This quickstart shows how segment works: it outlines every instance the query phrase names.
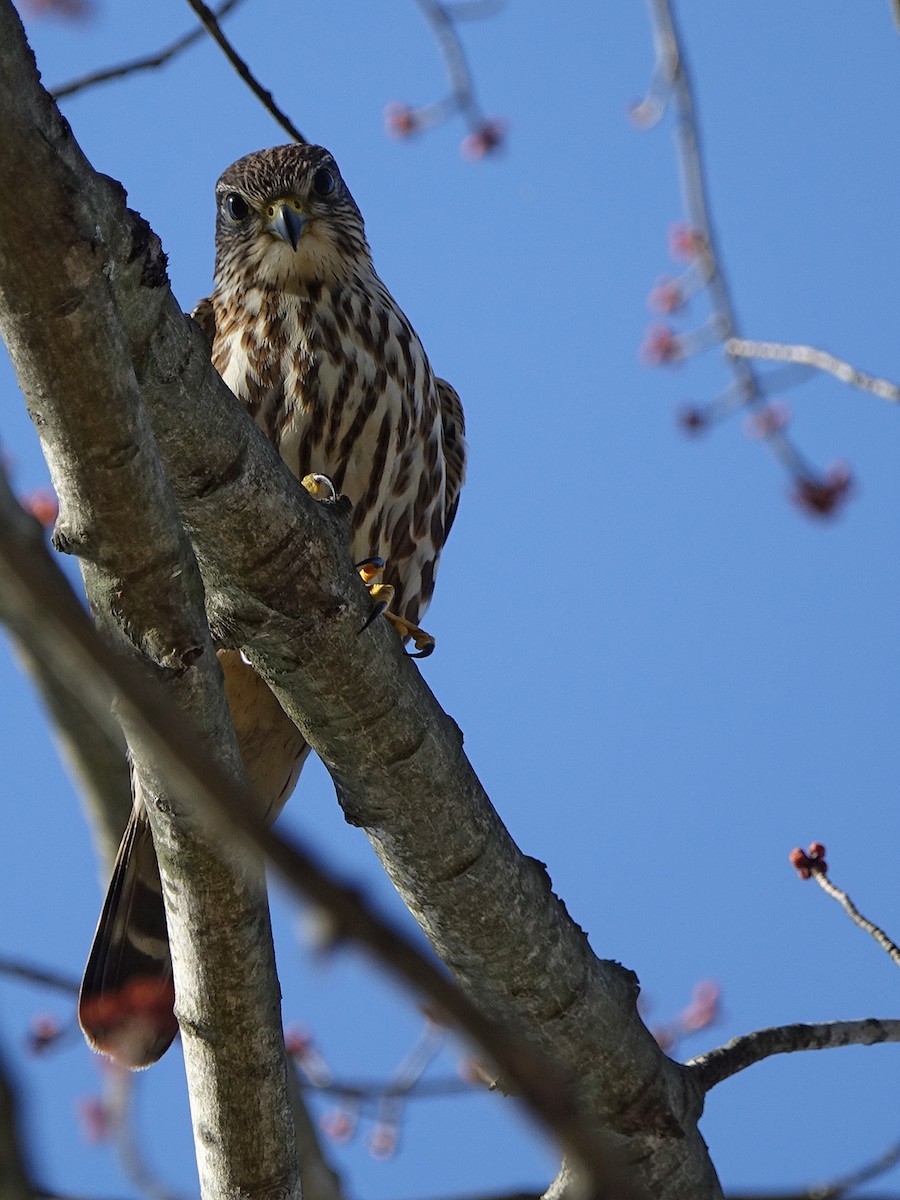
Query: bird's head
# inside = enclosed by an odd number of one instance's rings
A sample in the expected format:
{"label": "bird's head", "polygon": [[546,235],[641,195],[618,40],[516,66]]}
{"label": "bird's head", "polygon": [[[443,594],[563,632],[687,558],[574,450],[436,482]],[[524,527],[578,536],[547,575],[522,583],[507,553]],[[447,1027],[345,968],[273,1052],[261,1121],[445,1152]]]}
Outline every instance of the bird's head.
{"label": "bird's head", "polygon": [[371,262],[362,217],[330,153],[319,146],[292,144],[252,153],[232,164],[217,182],[216,278],[220,286],[239,277],[244,284],[267,284],[286,291],[314,281],[331,284],[346,282]]}

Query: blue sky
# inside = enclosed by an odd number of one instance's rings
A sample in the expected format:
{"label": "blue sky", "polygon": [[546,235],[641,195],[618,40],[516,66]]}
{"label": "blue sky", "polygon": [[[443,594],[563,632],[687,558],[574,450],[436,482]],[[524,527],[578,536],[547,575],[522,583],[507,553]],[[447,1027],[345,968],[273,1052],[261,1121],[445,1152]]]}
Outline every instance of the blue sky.
{"label": "blue sky", "polygon": [[[365,216],[377,267],[467,407],[471,470],[427,622],[439,649],[421,668],[441,702],[465,730],[468,752],[519,846],[540,859],[597,952],[634,968],[657,1021],[683,1007],[696,980],[716,979],[724,989],[723,1021],[683,1047],[691,1055],[756,1027],[792,1021],[897,1015],[897,969],[810,883],[800,884],[786,862],[795,843],[826,842],[833,876],[876,921],[900,929],[895,863],[898,681],[898,412],[821,376],[788,395],[796,440],[816,464],[847,460],[858,486],[837,520],[815,524],[790,505],[785,478],[737,420],[690,441],[675,429],[678,406],[711,398],[728,380],[715,350],[666,372],[639,362],[650,287],[668,271],[667,229],[681,214],[670,122],[640,133],[626,117],[650,77],[653,45],[643,4],[557,5],[521,0],[463,31],[484,109],[509,121],[506,153],[477,165],[461,159],[457,121],[404,144],[385,137],[382,112],[389,101],[429,102],[445,90],[437,51],[411,0],[307,0],[296,6],[249,0],[227,25],[230,35],[307,136],[332,148]],[[825,6],[807,1],[714,5],[685,0],[679,11],[695,81],[716,230],[746,336],[820,345],[874,373],[897,379],[900,39],[884,0]],[[210,45],[202,44],[165,71],[96,89],[63,108],[94,167],[121,179],[168,249],[172,285],[186,310],[211,286],[214,179],[237,156],[285,139]],[[800,1187],[869,1160],[896,1137],[896,1046],[773,1059],[712,1092],[702,1127],[726,1189]],[[7,654],[0,661],[8,823],[0,878],[1,950],[79,975],[101,895],[82,816],[28,687]],[[547,1182],[553,1155],[498,1099],[479,1097],[413,1104],[396,1158],[375,1162],[362,1137],[334,1154],[354,1194],[369,1200],[459,1194]],[[296,911],[275,898],[286,1022],[307,1025],[337,1075],[387,1076],[416,1038],[422,1020],[393,987],[347,953],[321,964],[306,952]],[[85,1146],[73,1115],[77,1098],[99,1090],[97,1067],[79,1041],[37,1061],[19,1050],[33,1013],[69,1014],[65,1002],[9,982],[0,984],[0,1041],[22,1085],[41,1178],[56,1191],[116,1198],[131,1192],[108,1148]],[[186,4],[119,0],[80,25],[31,19],[27,27],[47,84],[155,47],[192,25]],[[323,769],[308,767],[285,818],[397,916],[401,911],[361,832],[345,826]],[[147,1154],[166,1183],[188,1195],[196,1186],[178,1050],[139,1081],[138,1113]],[[6,363],[1,434],[21,492],[45,483],[47,473]],[[706,316],[699,296],[687,321]]]}

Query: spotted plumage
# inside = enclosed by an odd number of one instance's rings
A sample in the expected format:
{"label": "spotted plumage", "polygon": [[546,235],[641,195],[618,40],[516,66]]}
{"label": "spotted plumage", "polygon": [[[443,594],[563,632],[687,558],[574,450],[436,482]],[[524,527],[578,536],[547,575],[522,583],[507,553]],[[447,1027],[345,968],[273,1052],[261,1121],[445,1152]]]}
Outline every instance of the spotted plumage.
{"label": "spotted plumage", "polygon": [[[437,561],[455,516],[465,468],[464,420],[459,397],[450,385],[435,377],[416,333],[374,270],[361,216],[331,154],[318,146],[288,145],[251,154],[232,165],[217,182],[215,289],[193,312],[210,339],[213,364],[298,477],[320,472],[354,503],[350,551],[356,561],[378,555],[385,561],[384,580],[394,588],[393,609],[410,623],[417,624],[432,595]],[[89,1042],[133,1068],[158,1059],[174,1036],[171,972],[156,859],[151,851],[140,796],[120,853],[82,987],[80,1015]],[[263,815],[272,820],[293,788],[308,749],[261,679],[233,651],[219,653],[248,781]]]}

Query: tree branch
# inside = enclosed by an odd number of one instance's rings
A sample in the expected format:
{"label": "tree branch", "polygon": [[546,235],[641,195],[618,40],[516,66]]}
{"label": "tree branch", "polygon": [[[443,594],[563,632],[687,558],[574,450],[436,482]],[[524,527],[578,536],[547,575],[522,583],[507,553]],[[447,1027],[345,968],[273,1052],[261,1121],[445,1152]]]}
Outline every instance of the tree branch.
{"label": "tree branch", "polygon": [[34,1200],[36,1190],[31,1180],[22,1143],[18,1110],[14,1089],[7,1076],[4,1064],[0,1061],[0,1196],[5,1200]]}
{"label": "tree branch", "polygon": [[[52,971],[18,960],[5,958],[0,958],[0,974],[27,983],[61,992],[73,998],[78,997],[79,981]],[[6,622],[7,618],[5,614],[2,619]]]}
{"label": "tree branch", "polygon": [[723,1045],[684,1064],[705,1091],[744,1069],[773,1055],[801,1051],[837,1048],[853,1045],[870,1045],[900,1041],[900,1019],[873,1019],[790,1025],[768,1028],[735,1038]]}
{"label": "tree branch", "polygon": [[[764,418],[772,382],[761,378],[750,356],[734,350],[747,343],[740,336],[738,319],[714,229],[692,84],[671,0],[648,0],[657,59],[649,94],[635,112],[642,124],[654,124],[670,99],[675,113],[675,134],[683,203],[691,227],[684,234],[692,244],[691,288],[707,287],[712,313],[707,325],[693,335],[674,335],[665,326],[648,347],[657,355],[656,361],[674,361],[713,342],[721,343],[733,382],[716,401],[689,409],[681,422],[689,432],[698,430],[715,418],[747,405]],[[794,498],[810,515],[830,515],[848,492],[847,482],[832,471],[822,478],[801,452],[781,420],[759,420],[756,433],[795,481]]]}
{"label": "tree branch", "polygon": [[873,394],[882,399],[895,403],[900,402],[900,386],[888,380],[873,376],[838,358],[829,352],[806,345],[790,344],[731,337],[724,344],[725,353],[733,358],[775,361],[808,367],[831,374],[845,384]]}
{"label": "tree branch", "polygon": [[303,1082],[293,1061],[289,1058],[289,1076],[301,1172],[301,1187],[303,1200],[347,1200],[340,1176],[327,1157],[315,1122],[306,1103],[303,1093]]}
{"label": "tree branch", "polygon": [[[107,878],[132,806],[130,770],[126,759],[125,742],[121,731],[111,714],[106,722],[96,722],[84,707],[79,696],[62,686],[43,659],[34,653],[33,648],[10,635],[17,659],[38,690],[50,719],[51,729],[60,757],[77,783],[93,835],[103,884]],[[5,618],[0,610],[0,621]]]}
{"label": "tree branch", "polygon": [[[644,1194],[620,1181],[609,1160],[605,1140],[575,1110],[571,1093],[552,1064],[520,1037],[474,1008],[452,981],[404,934],[390,927],[370,910],[355,889],[337,882],[306,850],[259,823],[246,788],[205,751],[204,744],[156,681],[106,645],[78,604],[64,576],[50,559],[32,521],[18,506],[4,477],[0,476],[0,593],[19,635],[33,639],[61,675],[82,680],[89,704],[102,705],[109,689],[114,689],[123,721],[136,730],[169,786],[169,795],[190,796],[217,825],[238,834],[263,852],[291,885],[323,910],[335,940],[354,938],[377,960],[423,992],[497,1062],[506,1080],[539,1119],[571,1149],[585,1169],[591,1200],[613,1197],[603,1184],[608,1177],[617,1180],[616,1200],[635,1200]],[[229,1031],[230,1021],[220,1019],[213,1029]]]}
{"label": "tree branch", "polygon": [[[18,216],[5,213],[0,225],[0,323],[44,448],[61,508],[55,543],[77,555],[94,615],[119,652],[148,662],[183,716],[190,713],[199,743],[215,754],[223,772],[241,776],[241,764],[205,615],[199,574],[143,411],[128,346],[106,273],[110,268],[89,201],[71,194],[69,205],[48,208],[41,184],[49,173],[59,185],[72,187],[72,175],[58,149],[78,158],[72,134],[39,84],[16,13],[7,2],[0,5],[0,122],[5,132],[0,151],[0,179],[16,182]],[[248,860],[237,873],[185,820],[183,800],[165,788],[139,723],[125,707],[120,714],[154,831],[164,890],[202,1191],[206,1195],[259,1194],[277,1182],[286,1197],[300,1194],[274,963],[261,863]],[[67,685],[94,705],[100,720],[108,702],[108,683],[86,673],[67,676]],[[60,671],[57,652],[29,634],[38,654]],[[29,623],[14,595],[5,602],[16,610],[20,637]],[[45,209],[42,231],[23,213],[28,208]],[[40,612],[46,601],[38,591],[29,601]],[[256,1104],[246,1105],[248,1082],[256,1088]],[[9,513],[7,533],[24,519]]]}
{"label": "tree branch", "polygon": [[238,75],[260,102],[266,110],[294,141],[305,144],[306,140],[287,115],[277,106],[271,93],[261,85],[251,71],[247,63],[238,54],[220,26],[216,13],[201,0],[187,0],[188,4],[199,17],[207,32],[220,48]]}
{"label": "tree branch", "polygon": [[[799,1191],[781,1193],[729,1194],[726,1200],[842,1200],[851,1192],[885,1173],[900,1162],[900,1141],[881,1153],[875,1159],[852,1171],[828,1182],[812,1185]],[[868,1196],[865,1200],[900,1200],[895,1194],[891,1196]]]}
{"label": "tree branch", "polygon": [[[207,31],[203,23],[155,53],[121,63],[80,76],[51,90],[54,99],[59,100],[73,95],[102,83],[124,78],[136,73],[160,68],[201,39]],[[224,0],[215,11],[215,16],[220,20],[238,6],[243,0]]]}
{"label": "tree branch", "polygon": [[[330,770],[347,818],[364,827],[402,896],[471,999],[502,1028],[519,1028],[570,1077],[579,1080],[579,1096],[595,1127],[613,1130],[655,1197],[718,1197],[718,1184],[696,1125],[702,1097],[689,1073],[663,1055],[636,1015],[634,976],[615,963],[598,960],[552,889],[545,869],[514,846],[461,750],[460,731],[442,711],[384,621],[357,635],[367,615],[368,597],[349,561],[343,535],[327,509],[306,495],[212,370],[203,337],[183,316],[167,288],[162,253],[150,230],[124,206],[120,189],[91,172],[65,126],[53,117],[32,73],[26,78],[20,66],[11,105],[34,113],[31,130],[21,116],[4,126],[4,145],[22,153],[41,203],[25,203],[13,188],[0,195],[0,222],[24,259],[51,238],[54,252],[51,279],[30,264],[29,319],[42,328],[61,302],[46,294],[69,251],[68,227],[48,229],[43,217],[48,211],[71,222],[73,211],[89,210],[95,249],[82,259],[108,286],[124,328],[148,416],[200,563],[215,633],[242,647]],[[21,34],[14,30],[0,40],[3,58],[21,55]],[[68,327],[53,318],[53,336],[62,347]],[[507,1083],[516,1077],[516,1057],[500,1071]],[[65,353],[78,355],[78,339],[65,342]]]}

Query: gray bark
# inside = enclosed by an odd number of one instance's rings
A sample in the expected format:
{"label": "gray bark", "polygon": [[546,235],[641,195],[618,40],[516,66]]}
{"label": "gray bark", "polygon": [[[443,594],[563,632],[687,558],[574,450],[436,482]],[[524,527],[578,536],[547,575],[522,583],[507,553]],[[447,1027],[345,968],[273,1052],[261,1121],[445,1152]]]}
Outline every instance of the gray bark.
{"label": "gray bark", "polygon": [[[148,663],[222,767],[239,778],[240,761],[204,612],[201,580],[144,412],[127,339],[108,278],[117,266],[107,255],[89,195],[80,195],[74,165],[80,158],[70,132],[40,87],[13,7],[0,6],[0,39],[4,60],[0,78],[0,176],[17,199],[0,223],[0,321],[61,502],[55,544],[77,555],[94,617],[115,645]],[[280,1018],[280,1005],[261,864],[250,854],[238,871],[210,846],[186,817],[182,796],[168,794],[138,726],[122,716],[140,786],[147,800],[163,879],[201,1185],[204,1196],[299,1196],[298,1168]],[[67,194],[62,204],[45,190],[50,176]]]}
{"label": "gray bark", "polygon": [[[31,71],[17,20],[6,2],[0,7],[0,177],[17,179],[16,189],[0,190],[1,270],[12,338],[23,336],[21,316],[28,312],[29,362],[18,356],[36,416],[46,422],[49,392],[66,397],[66,419],[45,435],[57,457],[76,436],[99,477],[99,492],[84,496],[85,477],[73,462],[57,472],[69,547],[97,556],[111,548],[68,514],[103,510],[113,542],[134,537],[134,509],[116,532],[117,514],[104,509],[104,480],[122,470],[155,476],[151,434],[136,427],[116,447],[72,398],[90,380],[130,410],[139,393],[199,563],[215,634],[242,646],[329,768],[348,820],[364,827],[387,871],[439,954],[480,1008],[502,1024],[519,1029],[578,1083],[579,1098],[597,1128],[612,1132],[653,1197],[712,1200],[721,1193],[697,1126],[703,1094],[688,1072],[663,1054],[637,1016],[635,976],[616,963],[598,959],[556,895],[543,865],[521,854],[507,833],[462,751],[462,738],[382,621],[360,636],[368,599],[349,562],[340,526],[309,500],[212,370],[204,340],[181,312],[168,289],[161,250],[146,224],[126,209],[121,188],[92,172]],[[152,650],[171,675],[196,673],[193,652],[208,660],[207,644],[193,627],[188,638]],[[143,564],[127,581],[137,640],[144,641],[158,603],[153,595],[132,594],[144,570],[165,567],[175,559]],[[78,327],[87,293],[96,291],[104,308],[92,328]],[[35,386],[49,356],[60,378]],[[115,599],[111,579],[91,588]],[[128,395],[115,394],[125,379],[136,385]],[[106,456],[97,462],[96,437]]]}

